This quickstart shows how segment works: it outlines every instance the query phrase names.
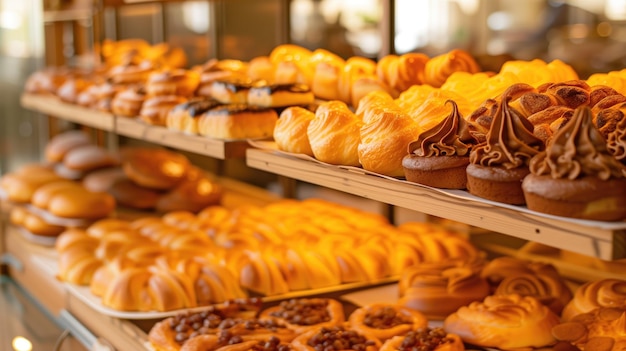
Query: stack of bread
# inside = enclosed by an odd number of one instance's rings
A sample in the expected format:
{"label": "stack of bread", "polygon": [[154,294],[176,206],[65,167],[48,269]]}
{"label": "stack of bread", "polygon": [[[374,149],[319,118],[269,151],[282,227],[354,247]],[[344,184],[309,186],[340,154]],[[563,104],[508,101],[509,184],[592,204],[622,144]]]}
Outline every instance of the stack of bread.
{"label": "stack of bread", "polygon": [[[413,223],[394,227],[382,217],[320,200],[311,199],[302,201],[285,200],[262,207],[245,206],[232,209],[220,206],[208,207],[196,214],[186,211],[169,212],[161,217],[149,217],[131,221],[109,220],[96,223],[84,230],[74,230],[62,233],[57,242],[59,254],[59,278],[78,284],[89,284],[104,297],[103,302],[107,306],[129,310],[159,310],[188,307],[200,304],[197,298],[202,287],[213,284],[209,277],[200,273],[211,270],[216,284],[227,282],[236,283],[237,290],[227,290],[231,292],[253,292],[264,295],[277,295],[292,291],[339,286],[340,284],[375,282],[398,275],[407,267],[418,262],[440,262],[450,259],[478,257],[482,254],[461,235],[434,225]],[[188,287],[196,286],[196,290],[178,287],[176,291],[187,292],[179,297],[177,306],[157,304],[144,305],[127,301],[140,292],[129,290],[135,279],[149,279],[157,273]],[[215,296],[233,296],[223,292]],[[170,284],[162,289],[174,289]]]}
{"label": "stack of bread", "polygon": [[220,204],[223,193],[222,187],[208,174],[197,167],[193,166],[187,157],[180,153],[161,148],[139,147],[131,147],[122,150],[120,158],[120,166],[101,169],[91,173],[82,179],[83,185],[90,190],[107,192],[112,195],[120,206],[131,209],[161,213],[178,210],[183,210],[196,213],[208,206]]}
{"label": "stack of bread", "polygon": [[409,350],[428,346],[428,350],[438,350],[463,351],[465,347],[458,335],[447,333],[441,328],[432,328],[427,325],[427,319],[420,313],[392,303],[369,304],[358,308],[347,315],[340,301],[330,298],[297,298],[283,301],[275,306],[266,306],[257,300],[251,299],[232,300],[227,304],[218,305],[201,312],[175,315],[156,323],[150,330],[148,335],[151,346],[157,351],[242,350],[313,350],[322,348],[329,351],[350,350],[375,351]]}

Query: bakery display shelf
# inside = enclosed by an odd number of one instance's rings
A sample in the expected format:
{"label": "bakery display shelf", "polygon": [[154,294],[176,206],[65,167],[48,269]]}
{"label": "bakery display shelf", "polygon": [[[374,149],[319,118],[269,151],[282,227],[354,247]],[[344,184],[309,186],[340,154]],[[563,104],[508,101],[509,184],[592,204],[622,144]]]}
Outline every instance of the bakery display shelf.
{"label": "bakery display shelf", "polygon": [[77,105],[66,103],[54,96],[50,96],[31,94],[22,94],[20,101],[23,108],[25,108],[86,126],[110,132],[114,131],[114,115],[110,113],[88,109]]}
{"label": "bakery display shelf", "polygon": [[148,125],[137,119],[118,116],[110,113],[95,110],[61,101],[58,97],[24,93],[21,97],[21,105],[25,108],[79,124],[124,136],[178,149],[218,159],[241,158],[245,156],[245,150],[250,147],[246,140],[225,140],[208,138],[203,136],[186,134],[160,126]]}
{"label": "bakery display shelf", "polygon": [[426,187],[405,181],[371,174],[355,168],[333,166],[309,160],[268,149],[258,148],[247,149],[246,161],[248,166],[254,168],[378,201],[435,216],[460,222],[492,231],[605,260],[612,260],[626,258],[626,222],[606,222],[577,220],[541,214],[522,207],[497,203],[472,196],[465,191],[450,191]]}
{"label": "bakery display shelf", "polygon": [[245,150],[250,146],[246,140],[224,140],[208,138],[198,135],[187,134],[177,131],[171,130],[165,127],[146,124],[139,120],[134,118],[116,117],[114,120],[114,126],[112,131],[119,135],[129,137],[183,150],[218,159],[241,158],[245,156]]}

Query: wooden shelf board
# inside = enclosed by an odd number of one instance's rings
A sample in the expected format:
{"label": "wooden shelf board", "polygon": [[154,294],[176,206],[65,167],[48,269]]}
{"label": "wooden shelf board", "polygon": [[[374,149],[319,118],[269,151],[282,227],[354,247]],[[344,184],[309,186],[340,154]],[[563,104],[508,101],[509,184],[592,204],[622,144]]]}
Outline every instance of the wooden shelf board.
{"label": "wooden shelf board", "polygon": [[243,158],[246,150],[249,146],[246,140],[225,140],[213,139],[197,135],[189,135],[160,126],[148,125],[135,118],[120,117],[110,113],[103,112],[64,102],[53,96],[46,96],[30,94],[22,94],[21,103],[23,107],[48,115],[83,125],[129,137],[207,156],[218,159]]}
{"label": "wooden shelf board", "polygon": [[84,107],[63,102],[54,96],[47,96],[28,94],[21,95],[21,105],[25,108],[76,123],[106,131],[114,131],[114,114],[84,108]]}
{"label": "wooden shelf board", "polygon": [[352,194],[431,215],[461,222],[489,230],[606,260],[626,258],[626,224],[600,222],[596,225],[588,225],[589,221],[580,221],[563,219],[543,215],[508,207],[497,206],[486,201],[477,201],[473,199],[454,196],[435,190],[336,167],[282,155],[270,150],[248,149],[246,157],[247,165],[251,167]]}

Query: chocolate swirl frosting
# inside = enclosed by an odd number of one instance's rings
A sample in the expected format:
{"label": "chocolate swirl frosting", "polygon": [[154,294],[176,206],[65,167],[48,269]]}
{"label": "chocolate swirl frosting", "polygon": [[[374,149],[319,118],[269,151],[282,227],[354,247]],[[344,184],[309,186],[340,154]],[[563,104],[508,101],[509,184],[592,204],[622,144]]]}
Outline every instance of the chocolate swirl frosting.
{"label": "chocolate swirl frosting", "polygon": [[507,169],[512,169],[520,167],[528,166],[530,159],[545,148],[544,142],[533,134],[534,127],[531,122],[519,112],[513,108],[509,106],[511,90],[507,89],[502,95],[502,100],[497,109],[489,131],[486,136],[486,141],[475,146],[470,153],[470,162],[474,164],[479,164],[483,166],[501,166]]}
{"label": "chocolate swirl frosting", "polygon": [[603,180],[613,177],[623,177],[625,168],[608,150],[605,139],[592,122],[592,113],[589,107],[585,106],[576,109],[571,120],[560,129],[553,137],[549,143],[547,149],[533,158],[530,164],[530,169],[533,174],[540,175],[550,175],[553,179],[565,178],[573,180],[585,176],[595,176]]}
{"label": "chocolate swirl frosting", "polygon": [[459,112],[457,104],[451,100],[445,101],[453,106],[450,114],[434,127],[421,133],[416,141],[410,143],[408,147],[409,154],[426,157],[441,156],[464,156],[468,155],[472,146],[477,142],[470,132],[469,122],[465,120]]}
{"label": "chocolate swirl frosting", "polygon": [[626,164],[626,118],[622,118],[617,123],[614,131],[610,132],[607,137],[607,146],[608,150],[616,159],[625,164]]}

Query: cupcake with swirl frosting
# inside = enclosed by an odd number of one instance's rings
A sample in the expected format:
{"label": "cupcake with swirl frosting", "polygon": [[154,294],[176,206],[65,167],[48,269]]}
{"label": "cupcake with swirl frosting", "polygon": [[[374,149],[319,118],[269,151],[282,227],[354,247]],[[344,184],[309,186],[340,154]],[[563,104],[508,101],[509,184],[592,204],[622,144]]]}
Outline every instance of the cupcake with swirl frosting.
{"label": "cupcake with swirl frosting", "polygon": [[509,106],[509,102],[514,94],[521,89],[533,88],[525,84],[521,83],[509,87],[502,95],[485,141],[475,146],[470,153],[470,163],[466,169],[468,181],[467,187],[470,194],[493,201],[516,205],[525,205],[525,200],[521,185],[524,178],[530,173],[529,168],[530,159],[545,148],[544,142],[533,134],[534,125],[518,111]]}
{"label": "cupcake with swirl frosting", "polygon": [[576,108],[573,118],[555,134],[544,152],[537,155],[531,160],[530,166],[531,174],[524,180],[522,185],[528,208],[535,211],[560,216],[591,220],[616,221],[626,219],[626,187],[625,166],[616,159],[608,150],[606,140],[593,124],[591,110],[587,107]]}
{"label": "cupcake with swirl frosting", "polygon": [[453,101],[448,100],[452,107],[451,113],[434,127],[421,133],[416,141],[409,144],[408,149],[408,154],[403,158],[402,163],[406,180],[417,183],[437,188],[454,189],[465,189],[467,183],[466,168],[469,163],[470,148],[478,142],[470,132],[470,122],[466,121],[459,112],[457,104]]}

